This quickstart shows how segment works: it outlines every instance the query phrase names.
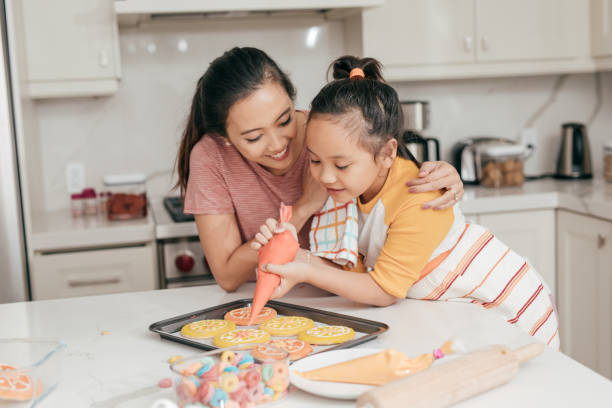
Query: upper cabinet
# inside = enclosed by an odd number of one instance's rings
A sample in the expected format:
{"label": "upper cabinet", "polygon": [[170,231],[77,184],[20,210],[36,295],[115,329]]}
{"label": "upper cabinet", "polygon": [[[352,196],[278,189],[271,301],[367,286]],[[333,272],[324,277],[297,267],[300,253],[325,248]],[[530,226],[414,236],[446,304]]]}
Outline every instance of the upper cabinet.
{"label": "upper cabinet", "polygon": [[106,0],[64,0],[57,2],[50,2],[46,0],[21,0],[14,3],[20,18],[17,23],[23,36],[21,41],[24,51],[24,59],[25,95],[34,98],[107,95],[116,92],[120,75],[118,32],[113,2]]}
{"label": "upper cabinet", "polygon": [[582,0],[387,0],[384,6],[365,10],[348,21],[345,27],[346,48],[348,52],[377,58],[386,66],[387,79],[392,80],[407,80],[556,73],[593,71],[594,66],[590,55],[589,36],[589,3]]}
{"label": "upper cabinet", "polygon": [[612,56],[612,0],[591,0],[591,26],[592,52],[595,57],[599,57]]}

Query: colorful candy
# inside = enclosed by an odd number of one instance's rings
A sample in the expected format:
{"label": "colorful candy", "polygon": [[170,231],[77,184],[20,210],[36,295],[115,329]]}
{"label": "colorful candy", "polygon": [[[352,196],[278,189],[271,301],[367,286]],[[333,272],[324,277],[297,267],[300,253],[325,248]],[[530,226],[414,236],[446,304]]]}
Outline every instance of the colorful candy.
{"label": "colorful candy", "polygon": [[260,362],[254,359],[249,351],[235,351],[226,350],[214,357],[207,356],[200,359],[182,362],[180,367],[172,368],[183,376],[176,384],[176,391],[180,401],[180,406],[187,407],[191,406],[215,408],[245,408],[275,400],[286,394],[289,384],[289,373],[287,359],[283,360]]}

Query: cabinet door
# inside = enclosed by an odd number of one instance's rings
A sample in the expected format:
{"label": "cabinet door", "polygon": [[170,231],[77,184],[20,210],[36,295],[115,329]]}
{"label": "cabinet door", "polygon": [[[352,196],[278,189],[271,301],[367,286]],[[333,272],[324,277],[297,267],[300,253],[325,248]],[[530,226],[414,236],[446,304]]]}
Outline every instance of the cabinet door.
{"label": "cabinet door", "polygon": [[531,211],[491,214],[480,214],[479,219],[479,224],[489,229],[493,234],[517,253],[526,258],[533,267],[540,273],[552,292],[556,292],[555,232],[555,211],[551,210]]}
{"label": "cabinet door", "polygon": [[591,30],[592,52],[593,56],[607,56],[612,55],[612,0],[591,0]]}
{"label": "cabinet door", "polygon": [[574,21],[577,17],[576,8],[582,0],[476,0],[476,32],[478,44],[476,53],[478,61],[531,60],[570,58],[577,56],[577,31],[583,27],[583,21]]}
{"label": "cabinet door", "polygon": [[363,55],[377,58],[387,66],[398,65],[431,64],[466,62],[474,61],[473,42],[474,21],[473,12],[473,0],[387,0],[383,6],[365,10],[363,14]]}
{"label": "cabinet door", "polygon": [[94,250],[49,254],[36,254],[32,262],[31,277],[32,293],[34,300],[72,297],[134,291],[153,290],[156,286],[156,267],[154,246],[150,243],[144,246],[124,248]]}
{"label": "cabinet door", "polygon": [[42,0],[22,0],[23,26],[26,70],[30,96],[37,97],[71,95],[104,94],[106,90],[116,90],[119,73],[119,62],[117,25],[112,1],[104,0],[64,0],[57,2]]}
{"label": "cabinet door", "polygon": [[611,325],[612,315],[612,243],[612,223],[590,217],[559,211],[558,220],[559,308],[560,322],[561,346],[564,352],[578,361],[603,375],[612,378],[612,329]]}

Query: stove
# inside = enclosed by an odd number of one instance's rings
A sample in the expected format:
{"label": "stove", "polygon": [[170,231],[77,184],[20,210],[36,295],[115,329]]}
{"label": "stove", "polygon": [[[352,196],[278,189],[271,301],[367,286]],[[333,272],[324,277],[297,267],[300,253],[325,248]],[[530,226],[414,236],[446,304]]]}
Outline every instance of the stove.
{"label": "stove", "polygon": [[179,197],[166,197],[160,200],[152,200],[151,206],[156,225],[155,230],[157,245],[159,272],[159,288],[168,288],[214,284],[216,283],[209,268],[201,245],[199,240],[196,226],[192,215],[182,213],[182,203]]}

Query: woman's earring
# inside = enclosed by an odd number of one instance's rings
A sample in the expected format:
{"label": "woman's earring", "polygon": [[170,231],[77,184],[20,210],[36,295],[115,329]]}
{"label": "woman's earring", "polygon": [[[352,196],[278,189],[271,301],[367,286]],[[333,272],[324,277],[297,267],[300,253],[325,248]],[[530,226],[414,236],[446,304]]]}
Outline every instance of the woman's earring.
{"label": "woman's earring", "polygon": [[224,143],[226,147],[227,146],[232,146],[232,143],[228,140],[230,139],[225,139]]}

